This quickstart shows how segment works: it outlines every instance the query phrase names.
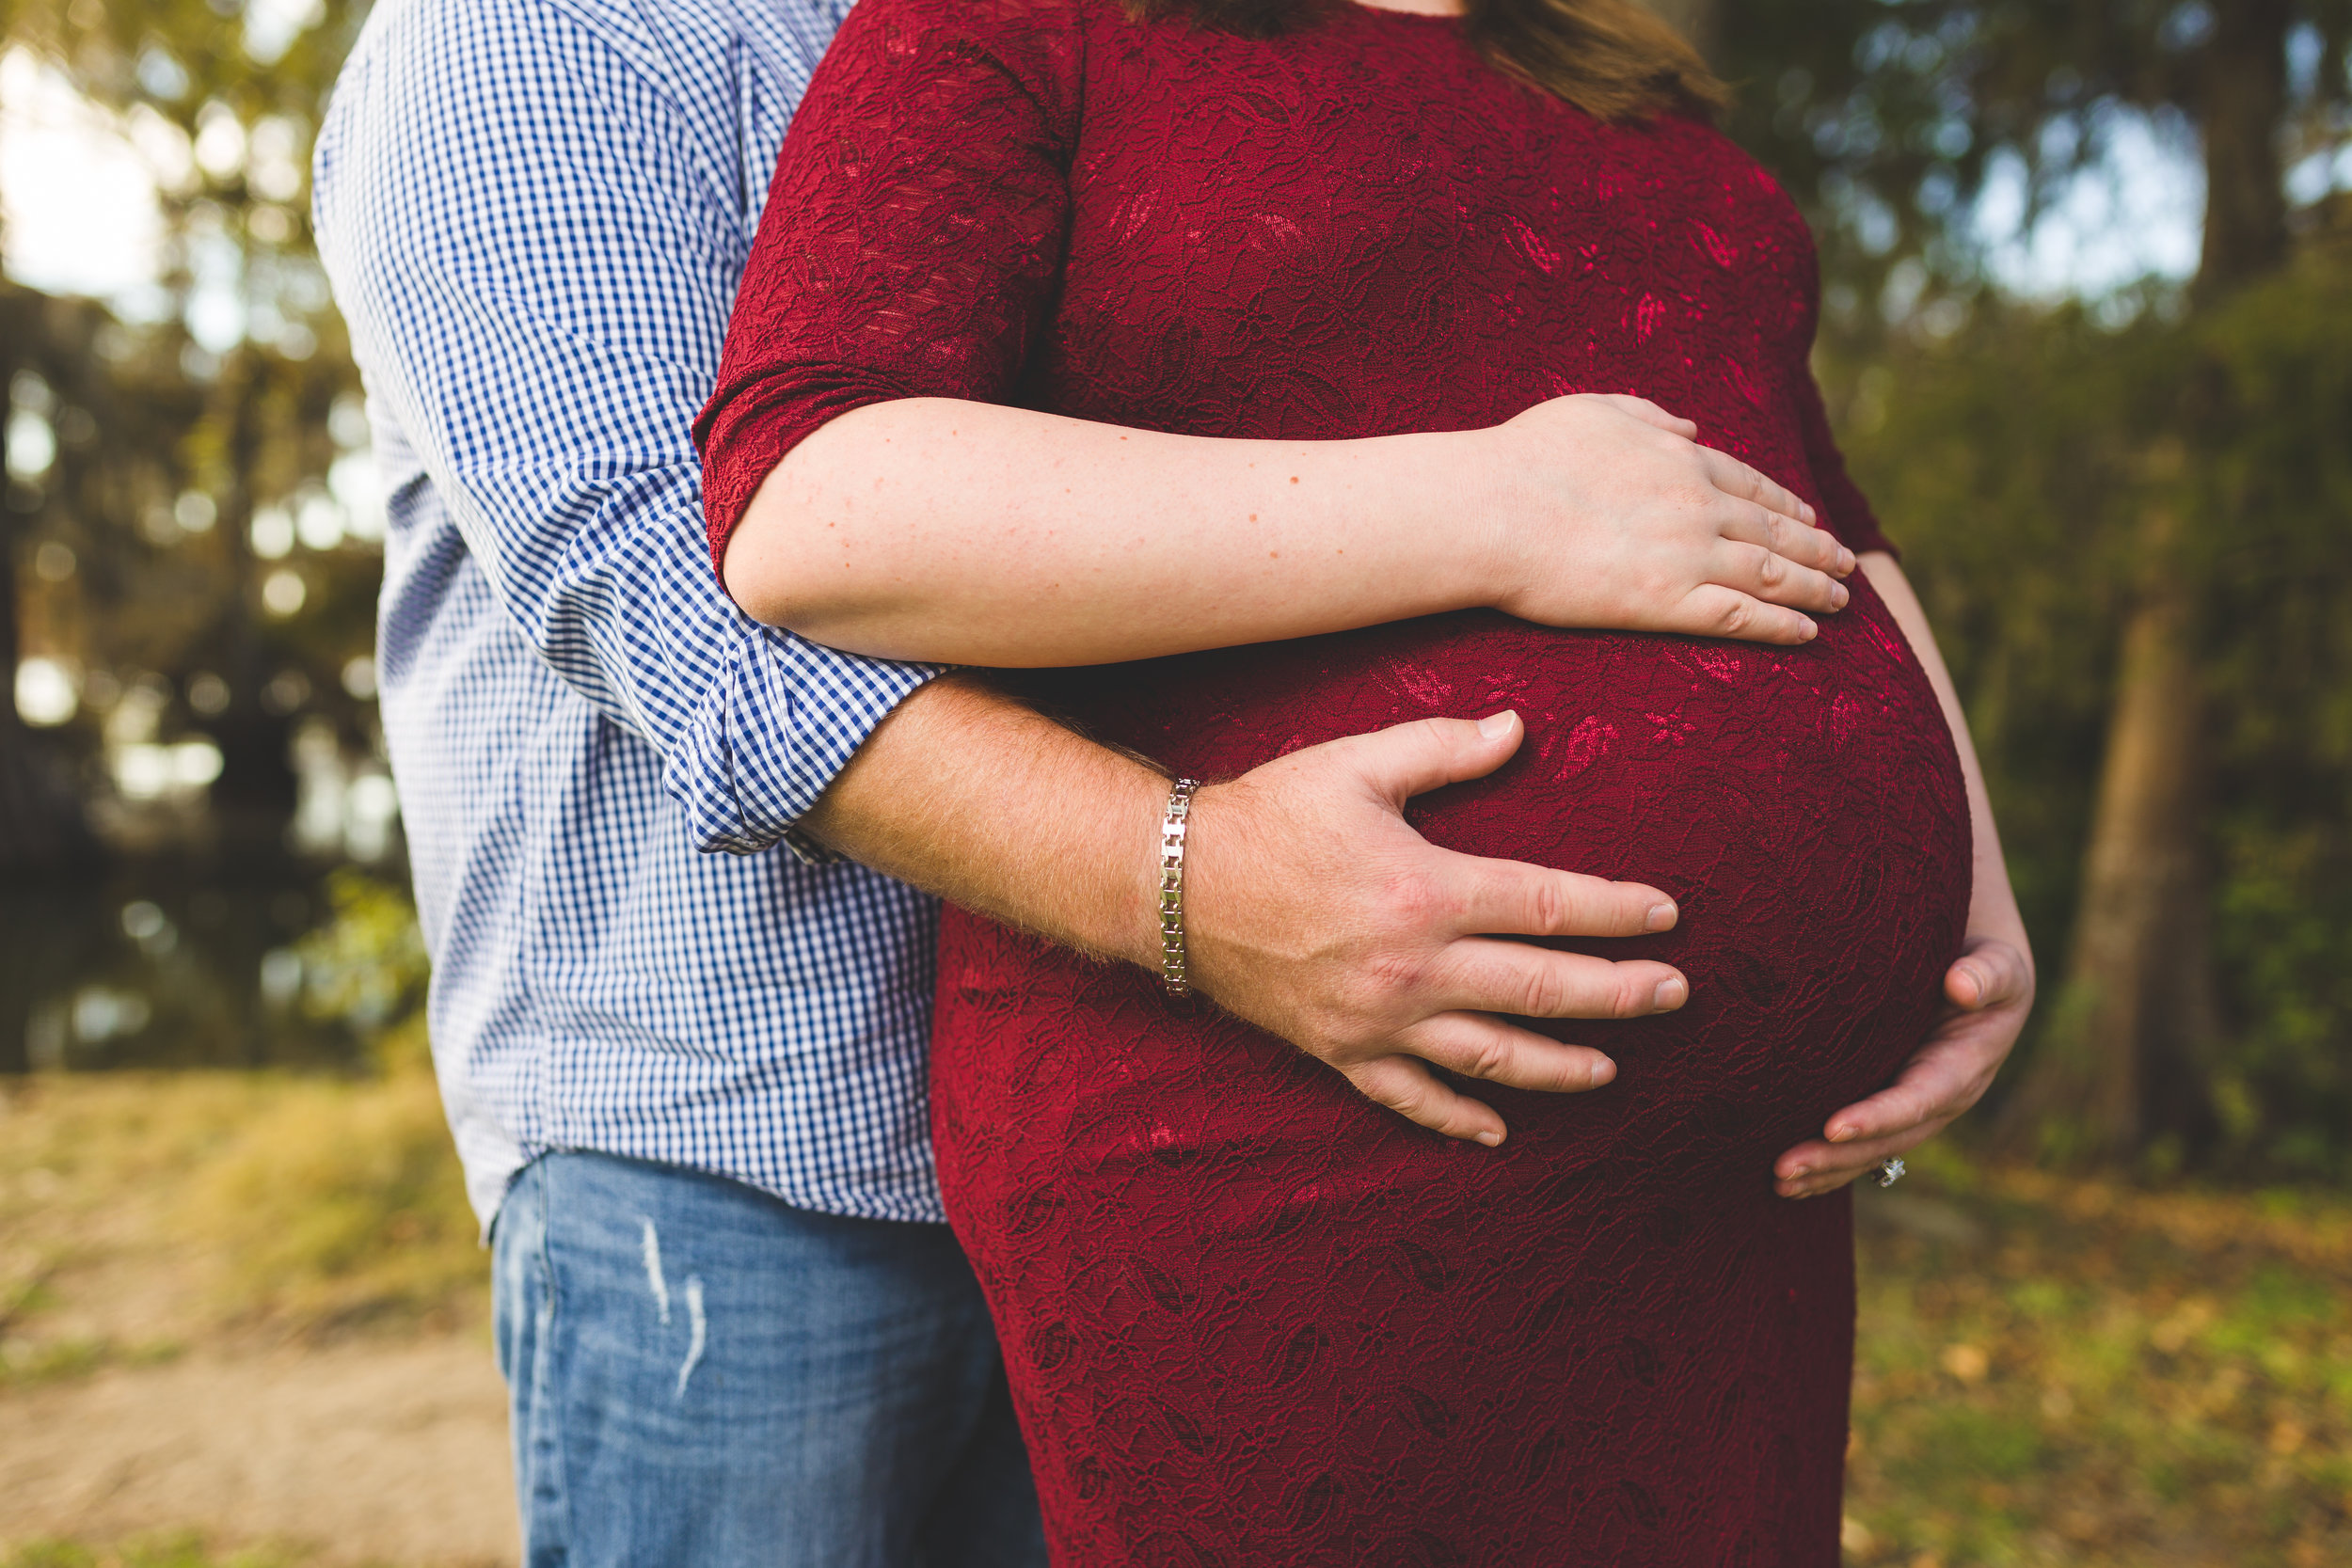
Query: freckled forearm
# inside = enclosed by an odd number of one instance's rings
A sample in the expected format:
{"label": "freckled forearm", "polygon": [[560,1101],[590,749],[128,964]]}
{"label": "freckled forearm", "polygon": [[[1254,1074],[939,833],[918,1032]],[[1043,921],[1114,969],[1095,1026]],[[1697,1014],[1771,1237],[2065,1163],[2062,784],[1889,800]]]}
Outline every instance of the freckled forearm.
{"label": "freckled forearm", "polygon": [[1100,663],[1313,634],[1485,603],[1486,563],[1450,515],[1470,512],[1463,437],[1439,434],[1326,442],[1277,442],[1170,436],[982,404],[921,398],[858,408],[816,432],[770,474],[730,543],[724,572],[731,591],[752,614],[828,644],[880,657],[1018,667]]}

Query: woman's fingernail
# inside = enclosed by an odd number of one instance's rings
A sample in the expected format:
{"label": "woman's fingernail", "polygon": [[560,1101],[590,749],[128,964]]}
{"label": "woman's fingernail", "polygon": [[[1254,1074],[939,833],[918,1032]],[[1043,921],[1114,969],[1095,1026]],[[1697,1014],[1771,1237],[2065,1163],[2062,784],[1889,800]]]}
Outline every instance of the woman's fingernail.
{"label": "woman's fingernail", "polygon": [[1664,902],[1653,906],[1645,915],[1645,929],[1650,932],[1658,932],[1667,930],[1675,925],[1678,913],[1677,906],[1671,902]]}
{"label": "woman's fingernail", "polygon": [[1688,999],[1689,988],[1687,980],[1678,975],[1660,982],[1654,990],[1654,1005],[1661,1009],[1670,1009],[1679,1007]]}
{"label": "woman's fingernail", "polygon": [[1498,1147],[1503,1142],[1503,1133],[1492,1131],[1485,1131],[1476,1134],[1476,1141],[1489,1148]]}
{"label": "woman's fingernail", "polygon": [[1478,722],[1478,729],[1482,737],[1491,739],[1500,738],[1508,736],[1515,715],[1510,709],[1483,718]]}

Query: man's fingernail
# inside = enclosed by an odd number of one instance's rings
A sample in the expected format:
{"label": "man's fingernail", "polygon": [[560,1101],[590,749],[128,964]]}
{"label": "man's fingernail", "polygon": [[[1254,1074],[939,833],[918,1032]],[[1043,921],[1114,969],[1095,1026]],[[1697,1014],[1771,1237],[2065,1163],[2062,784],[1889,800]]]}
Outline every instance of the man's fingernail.
{"label": "man's fingernail", "polygon": [[1661,902],[1650,908],[1645,919],[1645,930],[1651,932],[1666,931],[1675,925],[1678,913],[1677,906],[1671,902]]}
{"label": "man's fingernail", "polygon": [[1589,1079],[1591,1086],[1597,1087],[1613,1081],[1617,1072],[1616,1066],[1613,1060],[1603,1058],[1592,1068]]}
{"label": "man's fingernail", "polygon": [[1508,735],[1515,716],[1510,709],[1488,716],[1478,721],[1478,729],[1482,737],[1490,739],[1501,738]]}
{"label": "man's fingernail", "polygon": [[1688,981],[1677,974],[1659,983],[1654,992],[1654,1005],[1661,1009],[1669,1009],[1680,1006],[1688,998],[1689,992]]}
{"label": "man's fingernail", "polygon": [[1818,625],[1807,618],[1801,622],[1800,641],[1810,641],[1818,636],[1819,630]]}
{"label": "man's fingernail", "polygon": [[1851,1141],[1858,1133],[1858,1129],[1851,1126],[1830,1131],[1828,1134],[1828,1140],[1834,1143],[1842,1143]]}
{"label": "man's fingernail", "polygon": [[1802,1180],[1812,1174],[1812,1168],[1808,1165],[1799,1165],[1783,1180],[1789,1182],[1797,1182]]}
{"label": "man's fingernail", "polygon": [[1842,576],[1850,574],[1856,569],[1858,563],[1857,559],[1851,550],[1840,547],[1838,554],[1838,574]]}
{"label": "man's fingernail", "polygon": [[1503,1133],[1493,1131],[1485,1131],[1476,1134],[1476,1141],[1487,1148],[1499,1147],[1503,1142]]}
{"label": "man's fingernail", "polygon": [[1833,610],[1842,610],[1850,600],[1850,593],[1843,585],[1833,583]]}

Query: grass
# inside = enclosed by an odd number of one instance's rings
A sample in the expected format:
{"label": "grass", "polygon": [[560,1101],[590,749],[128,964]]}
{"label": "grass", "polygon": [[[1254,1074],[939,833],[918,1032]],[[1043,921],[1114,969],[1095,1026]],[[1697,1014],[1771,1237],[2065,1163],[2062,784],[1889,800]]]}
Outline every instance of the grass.
{"label": "grass", "polygon": [[[1859,1193],[1863,1287],[1845,1547],[1852,1568],[2320,1568],[2352,1561],[2352,1198],[2332,1193],[2162,1191],[1972,1164],[1931,1149],[1900,1189]],[[42,1079],[10,1089],[0,1112],[0,1381],[71,1378],[91,1368],[247,1338],[399,1332],[480,1318],[486,1276],[429,1074],[409,1068],[359,1083],[228,1073]],[[0,1568],[291,1568],[284,1555],[209,1556],[202,1541],[174,1536],[101,1552],[61,1544],[19,1548]]]}
{"label": "grass", "polygon": [[1960,1568],[1964,1564],[2228,1564],[2234,1568],[2320,1568],[2352,1561],[2352,1201],[2333,1195],[2153,1192],[2030,1171],[1973,1169],[1947,1155],[1899,1193],[1861,1193],[1863,1287],[1846,1543],[1851,1563]]}
{"label": "grass", "polygon": [[367,1081],[236,1073],[125,1074],[34,1078],[0,1091],[0,1384],[65,1376],[103,1365],[169,1354],[188,1344],[240,1338],[302,1338],[373,1326],[393,1331],[479,1317],[487,1275],[430,1074],[406,1069]]}
{"label": "grass", "polygon": [[103,1549],[64,1542],[36,1542],[0,1554],[0,1568],[299,1568],[304,1557],[269,1548],[245,1549],[215,1556],[199,1534],[175,1532],[141,1537]]}

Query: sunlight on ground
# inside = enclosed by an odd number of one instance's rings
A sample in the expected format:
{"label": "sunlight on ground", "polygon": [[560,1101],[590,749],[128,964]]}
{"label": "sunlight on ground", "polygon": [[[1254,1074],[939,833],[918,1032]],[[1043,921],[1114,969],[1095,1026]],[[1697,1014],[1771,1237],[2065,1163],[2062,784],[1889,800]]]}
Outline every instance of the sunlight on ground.
{"label": "sunlight on ground", "polygon": [[[505,1523],[497,1396],[483,1323],[485,1273],[428,1077],[414,1070],[363,1083],[234,1074],[42,1078],[10,1090],[0,1114],[0,1568],[289,1568],[301,1563],[494,1561]],[[1899,1190],[1858,1194],[1864,1290],[1845,1547],[1854,1568],[1958,1568],[2047,1564],[2317,1568],[2352,1559],[2352,1201],[2333,1195],[2151,1192],[1931,1156]],[[308,1475],[344,1476],[338,1464],[390,1466],[346,1484],[278,1477],[264,1528],[154,1506],[39,1517],[6,1489],[14,1447],[46,1445],[29,1422],[103,1424],[140,1398],[202,1402],[209,1387],[249,1385],[282,1402],[275,1422],[307,1451],[348,1438],[349,1459],[321,1459]],[[462,1485],[473,1520],[404,1554],[367,1535],[386,1506]],[[455,1474],[428,1468],[461,1439],[474,1457]]]}

